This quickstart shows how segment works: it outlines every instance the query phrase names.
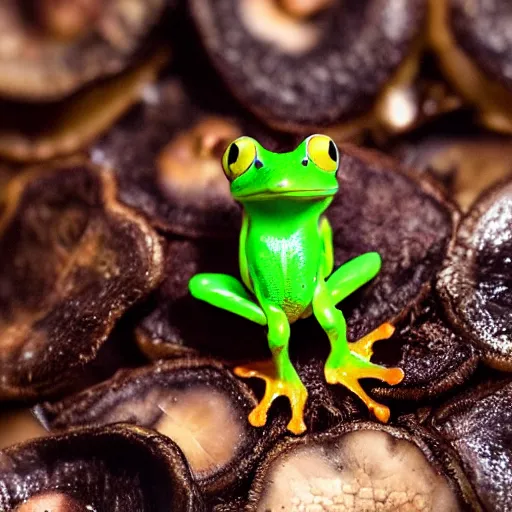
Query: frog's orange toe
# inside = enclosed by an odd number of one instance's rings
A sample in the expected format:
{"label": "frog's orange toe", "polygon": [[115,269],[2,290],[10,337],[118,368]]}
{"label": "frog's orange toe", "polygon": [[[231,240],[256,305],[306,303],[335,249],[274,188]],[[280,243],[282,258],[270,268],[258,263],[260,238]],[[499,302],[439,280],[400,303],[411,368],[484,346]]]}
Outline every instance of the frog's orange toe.
{"label": "frog's orange toe", "polygon": [[257,427],[261,427],[266,424],[267,418],[268,408],[264,406],[264,407],[257,406],[248,416],[249,423],[253,426]]}
{"label": "frog's orange toe", "polygon": [[280,396],[286,396],[289,400],[291,407],[292,417],[287,427],[289,431],[295,434],[301,434],[307,429],[303,418],[305,406],[307,399],[307,390],[301,382],[290,382],[277,378],[275,370],[272,361],[267,362],[259,362],[255,363],[250,366],[238,367],[234,368],[234,373],[239,376],[246,378],[255,377],[264,380],[266,384],[264,396],[256,408],[250,414],[248,418],[250,424],[256,427],[260,427],[266,424],[268,412],[274,400]]}
{"label": "frog's orange toe", "polygon": [[363,361],[356,355],[349,355],[338,368],[333,368],[326,365],[325,372],[325,376],[328,383],[333,384],[342,384],[359,397],[365,404],[370,412],[373,413],[378,420],[384,423],[388,422],[390,416],[390,412],[389,408],[373,400],[363,389],[359,383],[359,379],[368,378],[372,378],[381,380],[393,385],[401,382],[404,377],[404,372],[399,368],[386,368],[369,362]]}
{"label": "frog's orange toe", "polygon": [[373,353],[373,344],[378,341],[390,338],[395,330],[394,326],[388,322],[382,324],[376,329],[357,341],[349,344],[351,352],[359,356],[365,361],[369,361]]}
{"label": "frog's orange toe", "polygon": [[390,411],[389,408],[381,404],[377,404],[379,405],[374,406],[372,411],[375,416],[379,421],[383,423],[387,423],[389,420],[390,415]]}
{"label": "frog's orange toe", "polygon": [[297,435],[304,433],[306,430],[306,426],[304,422],[302,417],[298,417],[294,416],[290,421],[287,426],[287,429],[291,432]]}
{"label": "frog's orange toe", "polygon": [[386,381],[389,385],[394,385],[399,384],[403,380],[405,375],[402,369],[398,368],[389,368],[388,371]]}

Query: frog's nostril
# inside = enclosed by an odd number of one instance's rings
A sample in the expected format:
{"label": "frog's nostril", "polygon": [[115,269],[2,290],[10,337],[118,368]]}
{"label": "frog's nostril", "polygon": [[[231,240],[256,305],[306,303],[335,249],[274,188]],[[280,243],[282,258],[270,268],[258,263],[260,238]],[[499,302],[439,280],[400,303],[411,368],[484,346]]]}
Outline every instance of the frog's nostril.
{"label": "frog's nostril", "polygon": [[287,179],[283,179],[274,186],[278,189],[285,188],[289,186],[289,180]]}

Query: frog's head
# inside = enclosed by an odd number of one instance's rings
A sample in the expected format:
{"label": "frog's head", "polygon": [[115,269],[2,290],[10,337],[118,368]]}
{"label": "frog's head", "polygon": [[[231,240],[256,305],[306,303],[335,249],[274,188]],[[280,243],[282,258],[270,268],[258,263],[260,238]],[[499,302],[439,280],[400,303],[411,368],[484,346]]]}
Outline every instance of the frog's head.
{"label": "frog's head", "polygon": [[334,196],[339,188],[336,176],[339,164],[339,154],[335,143],[328,136],[315,134],[308,137],[293,152],[275,153],[265,149],[255,140],[249,137],[241,137],[232,142],[226,150],[222,161],[225,174],[231,182],[231,193],[236,200],[242,202],[268,200],[282,198],[300,199],[304,200],[323,199]]}

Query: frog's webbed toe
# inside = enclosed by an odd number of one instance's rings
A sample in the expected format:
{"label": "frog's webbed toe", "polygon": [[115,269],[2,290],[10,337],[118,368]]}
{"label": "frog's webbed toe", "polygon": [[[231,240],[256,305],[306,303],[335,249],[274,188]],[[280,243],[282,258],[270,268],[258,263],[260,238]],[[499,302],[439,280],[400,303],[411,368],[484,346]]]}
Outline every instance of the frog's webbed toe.
{"label": "frog's webbed toe", "polygon": [[273,360],[261,362],[255,362],[250,365],[235,367],[234,372],[237,376],[245,378],[259,378],[265,381],[265,393],[262,399],[258,405],[250,414],[248,419],[251,424],[257,428],[266,424],[268,412],[274,400],[280,396],[285,396],[289,399],[291,407],[292,415],[291,419],[287,426],[288,430],[296,435],[305,432],[306,428],[304,421],[304,410],[308,395],[305,387],[300,380],[292,382],[281,379],[277,376]]}
{"label": "frog's webbed toe", "polygon": [[350,350],[352,353],[357,355],[366,361],[369,361],[373,354],[373,344],[378,341],[390,338],[393,334],[395,330],[394,326],[392,324],[385,322],[373,331],[355,342],[349,344]]}
{"label": "frog's webbed toe", "polygon": [[357,355],[350,354],[338,367],[333,368],[327,364],[325,368],[325,375],[326,381],[330,384],[342,384],[359,397],[376,417],[380,421],[385,423],[388,421],[390,414],[389,408],[373,400],[363,389],[358,381],[363,378],[374,378],[385,382],[391,385],[395,385],[401,382],[404,377],[403,371],[399,368],[388,368],[374,364],[364,360]]}

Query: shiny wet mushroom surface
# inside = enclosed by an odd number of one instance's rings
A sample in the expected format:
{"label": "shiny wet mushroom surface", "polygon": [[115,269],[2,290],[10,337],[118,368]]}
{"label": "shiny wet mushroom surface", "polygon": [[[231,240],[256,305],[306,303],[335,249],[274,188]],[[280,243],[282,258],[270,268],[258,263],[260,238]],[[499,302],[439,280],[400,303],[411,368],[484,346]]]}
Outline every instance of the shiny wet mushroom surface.
{"label": "shiny wet mushroom surface", "polygon": [[478,495],[488,510],[507,510],[512,504],[507,482],[511,479],[510,426],[510,401],[512,394],[512,387],[509,379],[502,379],[501,381],[485,383],[471,391],[461,394],[439,408],[432,417],[432,425],[446,439],[459,455],[465,470],[473,484]]}
{"label": "shiny wet mushroom surface", "polygon": [[511,333],[512,325],[510,321],[512,309],[511,290],[512,262],[511,256],[512,240],[511,222],[512,218],[512,181],[507,180],[485,192],[464,218],[457,233],[456,242],[453,246],[438,279],[437,288],[451,323],[481,349],[484,360],[493,367],[508,370],[512,369],[511,342]]}

